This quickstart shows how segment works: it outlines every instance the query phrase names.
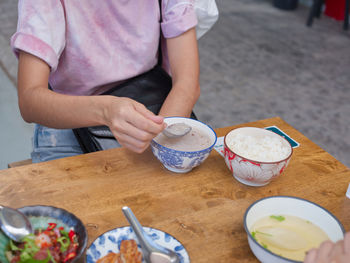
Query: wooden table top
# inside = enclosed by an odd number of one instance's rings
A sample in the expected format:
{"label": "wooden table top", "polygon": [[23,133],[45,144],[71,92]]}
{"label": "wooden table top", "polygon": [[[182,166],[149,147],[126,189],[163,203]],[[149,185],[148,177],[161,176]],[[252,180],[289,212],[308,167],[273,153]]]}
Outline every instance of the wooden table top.
{"label": "wooden table top", "polygon": [[37,164],[23,166],[0,171],[0,204],[16,208],[28,205],[49,205],[64,208],[79,217],[87,227],[90,243],[103,233],[114,228],[128,225],[120,208],[126,205],[130,207],[142,225],[160,229],[172,235],[184,245],[189,254],[191,262],[258,262],[250,250],[243,226],[243,214],[250,204],[263,197],[278,195],[287,195],[300,197],[315,202],[332,212],[344,226],[346,231],[350,231],[350,201],[345,195],[350,179],[350,170],[283,120],[275,116],[274,118],[223,128],[216,129],[218,137],[223,136],[233,128],[246,126],[263,127],[275,125],[298,142],[300,146],[295,149],[288,167],[280,177],[264,187],[250,187],[242,184],[235,180],[226,165],[223,158],[214,149],[203,164],[186,174],[177,174],[167,171],[153,155],[150,149],[140,155],[122,148],[88,154]]}

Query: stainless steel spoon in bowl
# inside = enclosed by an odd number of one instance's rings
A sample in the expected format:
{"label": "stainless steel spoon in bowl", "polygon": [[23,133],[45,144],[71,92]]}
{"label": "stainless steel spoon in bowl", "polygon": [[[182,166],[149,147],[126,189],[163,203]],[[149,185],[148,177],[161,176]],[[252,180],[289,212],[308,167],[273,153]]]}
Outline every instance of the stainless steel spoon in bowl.
{"label": "stainless steel spoon in bowl", "polygon": [[17,210],[9,207],[4,207],[0,205],[0,227],[4,234],[14,241],[19,242],[26,236],[33,233],[32,225],[31,224],[29,220],[24,214]]}
{"label": "stainless steel spoon in bowl", "polygon": [[135,233],[140,244],[142,249],[143,257],[147,263],[179,263],[180,261],[179,257],[175,252],[164,247],[162,247],[155,243],[153,241],[144,231],[142,227],[133,213],[129,207],[125,206],[122,210],[126,218],[130,224]]}
{"label": "stainless steel spoon in bowl", "polygon": [[192,127],[187,124],[183,123],[174,123],[169,125],[163,130],[163,134],[168,137],[171,138],[177,138],[185,135],[189,133],[192,129]]}

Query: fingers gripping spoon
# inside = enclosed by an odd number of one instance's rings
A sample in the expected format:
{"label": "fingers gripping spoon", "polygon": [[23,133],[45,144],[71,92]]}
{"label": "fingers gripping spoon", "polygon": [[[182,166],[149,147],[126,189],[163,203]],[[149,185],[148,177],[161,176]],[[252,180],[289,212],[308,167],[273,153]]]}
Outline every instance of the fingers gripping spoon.
{"label": "fingers gripping spoon", "polygon": [[126,218],[134,231],[141,246],[143,254],[143,257],[147,263],[178,263],[180,262],[179,258],[175,252],[168,249],[160,246],[153,242],[153,241],[144,231],[142,227],[133,213],[129,207],[125,206],[122,210]]}

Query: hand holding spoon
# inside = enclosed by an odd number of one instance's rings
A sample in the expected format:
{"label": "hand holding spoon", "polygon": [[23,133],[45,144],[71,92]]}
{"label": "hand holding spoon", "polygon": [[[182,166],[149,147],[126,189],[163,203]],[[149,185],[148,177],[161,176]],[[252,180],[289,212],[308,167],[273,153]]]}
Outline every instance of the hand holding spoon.
{"label": "hand holding spoon", "polygon": [[176,253],[164,247],[162,247],[153,242],[153,241],[144,231],[142,227],[133,213],[129,207],[126,206],[121,209],[131,226],[134,231],[141,246],[143,254],[143,257],[147,263],[179,263],[180,260]]}
{"label": "hand holding spoon", "polygon": [[9,207],[4,207],[0,205],[0,227],[3,232],[11,239],[14,241],[19,242],[26,236],[29,234],[33,234],[33,230],[31,224],[29,220],[24,214],[17,210]]}

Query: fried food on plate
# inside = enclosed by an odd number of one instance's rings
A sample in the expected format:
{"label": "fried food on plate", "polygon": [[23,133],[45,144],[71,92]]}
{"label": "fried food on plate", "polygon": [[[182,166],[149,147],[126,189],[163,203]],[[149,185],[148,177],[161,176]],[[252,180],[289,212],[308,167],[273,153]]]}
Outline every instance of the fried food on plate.
{"label": "fried food on plate", "polygon": [[138,251],[138,249],[137,244],[135,240],[124,240],[121,242],[120,249],[121,257],[124,263],[141,263],[142,259],[142,255],[140,251]]}
{"label": "fried food on plate", "polygon": [[121,259],[120,253],[115,253],[111,252],[109,253],[105,256],[99,259],[98,259],[96,263],[123,263],[123,261]]}
{"label": "fried food on plate", "polygon": [[140,251],[138,249],[136,241],[131,239],[132,240],[123,240],[121,243],[120,248],[120,252],[118,253],[111,252],[106,255],[98,260],[97,259],[97,263],[141,263],[142,261],[142,255]]}

